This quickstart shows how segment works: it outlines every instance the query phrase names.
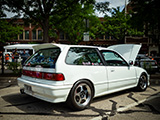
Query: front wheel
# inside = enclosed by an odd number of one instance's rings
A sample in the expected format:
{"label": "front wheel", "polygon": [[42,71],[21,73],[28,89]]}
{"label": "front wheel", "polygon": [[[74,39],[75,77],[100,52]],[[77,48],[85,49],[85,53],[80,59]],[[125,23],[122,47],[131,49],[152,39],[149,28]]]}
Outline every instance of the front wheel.
{"label": "front wheel", "polygon": [[85,80],[80,80],[82,81],[79,81],[75,84],[71,90],[70,94],[69,94],[67,102],[69,106],[70,107],[75,110],[82,110],[86,108],[88,106],[89,106],[92,100],[93,96],[93,88],[90,82]]}
{"label": "front wheel", "polygon": [[145,91],[147,89],[148,83],[147,78],[145,74],[142,74],[139,79],[139,82],[137,86],[137,90],[140,91]]}

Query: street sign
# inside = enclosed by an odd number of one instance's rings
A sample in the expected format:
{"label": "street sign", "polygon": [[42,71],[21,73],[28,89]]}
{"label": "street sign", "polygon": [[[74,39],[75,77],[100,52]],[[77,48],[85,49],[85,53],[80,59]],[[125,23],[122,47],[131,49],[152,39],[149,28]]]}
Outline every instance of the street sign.
{"label": "street sign", "polygon": [[83,35],[83,41],[89,41],[89,32],[84,32]]}

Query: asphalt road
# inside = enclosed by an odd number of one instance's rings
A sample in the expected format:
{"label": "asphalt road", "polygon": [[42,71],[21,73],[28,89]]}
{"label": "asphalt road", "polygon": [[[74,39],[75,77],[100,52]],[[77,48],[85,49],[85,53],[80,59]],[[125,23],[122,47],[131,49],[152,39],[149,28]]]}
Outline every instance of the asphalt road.
{"label": "asphalt road", "polygon": [[131,89],[119,92],[94,99],[89,108],[82,111],[73,111],[70,109],[68,107],[65,103],[61,103],[55,104],[46,102],[32,97],[24,94],[23,95],[19,93],[19,87],[16,85],[1,89],[0,90],[0,120],[55,120],[87,120],[91,119],[92,120],[141,120],[159,120],[160,118],[160,108],[156,106],[160,106],[160,102],[156,102],[160,100],[160,80],[159,78],[155,78],[153,79],[152,80],[151,85],[146,91],[142,92],[138,92],[133,89]]}

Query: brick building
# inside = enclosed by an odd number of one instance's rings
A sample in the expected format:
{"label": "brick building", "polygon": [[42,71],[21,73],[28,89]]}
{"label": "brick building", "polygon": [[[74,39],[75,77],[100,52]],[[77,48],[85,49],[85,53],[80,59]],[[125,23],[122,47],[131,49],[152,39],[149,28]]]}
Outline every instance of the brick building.
{"label": "brick building", "polygon": [[[13,24],[16,24],[22,26],[23,30],[22,29],[22,33],[17,36],[17,39],[7,41],[6,44],[6,45],[11,44],[15,44],[19,43],[23,44],[30,43],[44,43],[43,40],[43,31],[41,27],[38,27],[38,26],[31,23],[27,23],[27,24],[22,20],[24,19],[18,19],[14,21]],[[143,36],[145,37],[136,37],[126,36],[125,39],[124,43],[131,44],[142,44],[142,53],[151,53],[155,51],[158,53],[158,49],[156,44],[155,46],[150,39],[150,38]],[[118,44],[118,41],[111,36],[105,35],[101,35],[95,39],[89,38],[89,41],[83,41],[78,44],[85,45],[91,45],[102,46],[106,47],[110,45]],[[68,37],[66,36],[68,35],[63,32],[57,32],[58,36],[58,39],[50,38],[50,42],[55,41],[57,43],[65,44],[69,44]],[[102,22],[103,22],[103,18],[99,18]],[[8,21],[11,19],[7,19]]]}
{"label": "brick building", "polygon": [[[36,27],[38,26],[30,23],[24,23],[23,19],[18,19],[16,20],[12,23],[20,26],[23,28],[22,33],[17,36],[17,39],[7,41],[7,44],[24,43],[30,43],[35,42],[42,43],[43,41],[43,29],[42,31],[41,27]],[[7,19],[7,21],[10,21],[10,19]]]}

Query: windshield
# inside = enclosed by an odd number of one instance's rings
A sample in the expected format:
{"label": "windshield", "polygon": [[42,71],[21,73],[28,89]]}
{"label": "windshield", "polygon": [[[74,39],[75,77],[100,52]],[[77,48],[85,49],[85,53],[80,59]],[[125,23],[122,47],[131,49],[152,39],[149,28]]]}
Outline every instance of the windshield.
{"label": "windshield", "polygon": [[25,66],[28,67],[33,67],[37,66],[47,68],[55,68],[55,64],[58,57],[60,53],[60,48],[56,47],[57,48],[43,49],[42,49],[38,51],[34,54],[32,55],[28,61],[26,61]]}

